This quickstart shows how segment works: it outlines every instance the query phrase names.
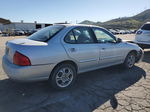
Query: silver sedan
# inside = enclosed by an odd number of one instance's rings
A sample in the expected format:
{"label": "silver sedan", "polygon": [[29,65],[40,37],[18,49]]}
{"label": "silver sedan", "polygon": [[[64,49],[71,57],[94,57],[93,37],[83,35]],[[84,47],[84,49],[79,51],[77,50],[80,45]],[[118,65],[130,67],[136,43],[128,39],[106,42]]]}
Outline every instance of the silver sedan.
{"label": "silver sedan", "polygon": [[48,80],[52,86],[57,89],[64,89],[68,88],[72,86],[76,79],[77,74],[110,66],[114,65],[121,64],[126,68],[131,68],[134,66],[135,62],[139,62],[143,56],[143,52],[141,48],[134,44],[124,42],[120,39],[115,37],[115,36],[105,29],[100,27],[87,25],[72,25],[62,24],[60,25],[54,25],[44,28],[30,36],[26,38],[13,40],[6,43],[6,49],[5,54],[3,57],[3,68],[6,73],[11,79],[21,81],[31,81]]}

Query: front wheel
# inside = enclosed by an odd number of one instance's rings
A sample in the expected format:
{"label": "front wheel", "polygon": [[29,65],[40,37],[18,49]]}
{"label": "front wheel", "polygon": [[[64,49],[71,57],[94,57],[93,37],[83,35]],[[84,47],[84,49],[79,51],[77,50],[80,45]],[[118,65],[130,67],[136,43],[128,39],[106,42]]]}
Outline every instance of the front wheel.
{"label": "front wheel", "polygon": [[56,89],[66,89],[71,87],[74,83],[75,82],[77,73],[75,67],[71,64],[67,64],[63,63],[65,64],[58,65],[54,70],[51,75],[49,79],[49,81],[52,87]]}
{"label": "front wheel", "polygon": [[129,69],[133,67],[135,63],[136,57],[134,52],[130,52],[127,56],[123,64],[125,68],[129,68]]}

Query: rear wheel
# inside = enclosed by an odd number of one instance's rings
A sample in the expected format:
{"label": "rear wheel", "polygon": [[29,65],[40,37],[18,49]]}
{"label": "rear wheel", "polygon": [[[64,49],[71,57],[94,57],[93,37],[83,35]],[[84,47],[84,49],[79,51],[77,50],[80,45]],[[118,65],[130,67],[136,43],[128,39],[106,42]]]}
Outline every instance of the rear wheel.
{"label": "rear wheel", "polygon": [[127,56],[123,64],[124,66],[124,67],[128,68],[132,68],[134,66],[136,59],[135,53],[134,52],[130,52]]}
{"label": "rear wheel", "polygon": [[52,87],[56,89],[66,89],[71,87],[74,83],[75,82],[77,73],[75,68],[72,64],[68,64],[64,63],[65,64],[58,65],[53,71],[49,79],[49,81]]}

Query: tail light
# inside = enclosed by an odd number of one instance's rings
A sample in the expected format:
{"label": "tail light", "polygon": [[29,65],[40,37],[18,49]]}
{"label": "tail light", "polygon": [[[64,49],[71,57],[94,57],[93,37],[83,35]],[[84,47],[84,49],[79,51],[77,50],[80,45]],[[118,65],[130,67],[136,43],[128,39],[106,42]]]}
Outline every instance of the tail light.
{"label": "tail light", "polygon": [[24,66],[30,66],[31,64],[30,59],[26,56],[18,52],[15,52],[13,59],[13,63],[17,65]]}
{"label": "tail light", "polygon": [[142,31],[137,31],[136,35],[137,34],[138,35],[142,34]]}

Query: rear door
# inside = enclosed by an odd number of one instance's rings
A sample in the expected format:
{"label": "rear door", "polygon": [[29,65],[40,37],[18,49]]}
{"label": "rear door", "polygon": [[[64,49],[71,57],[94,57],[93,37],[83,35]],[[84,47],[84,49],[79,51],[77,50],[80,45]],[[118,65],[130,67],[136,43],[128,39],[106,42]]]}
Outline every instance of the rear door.
{"label": "rear door", "polygon": [[88,27],[77,27],[73,29],[66,35],[66,36],[64,40],[65,41],[64,46],[70,58],[71,58],[77,61],[80,67],[79,67],[81,72],[85,72],[84,71],[93,69],[98,66],[99,54],[99,47],[95,42],[94,34],[93,34],[92,30]]}

